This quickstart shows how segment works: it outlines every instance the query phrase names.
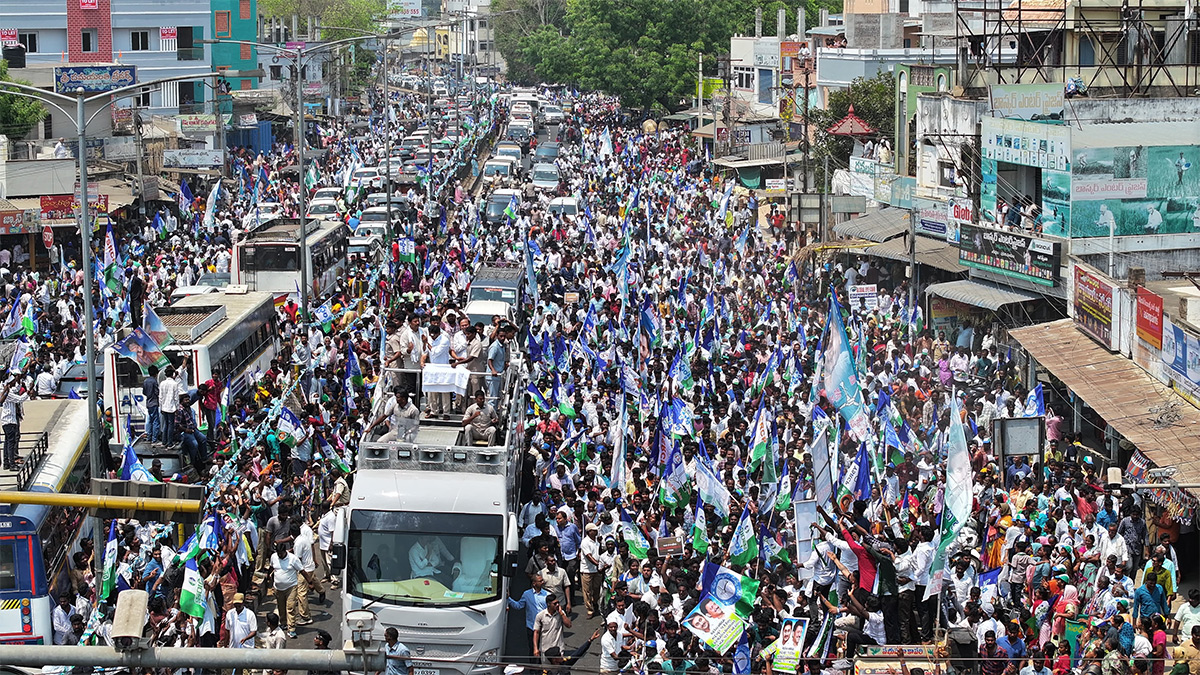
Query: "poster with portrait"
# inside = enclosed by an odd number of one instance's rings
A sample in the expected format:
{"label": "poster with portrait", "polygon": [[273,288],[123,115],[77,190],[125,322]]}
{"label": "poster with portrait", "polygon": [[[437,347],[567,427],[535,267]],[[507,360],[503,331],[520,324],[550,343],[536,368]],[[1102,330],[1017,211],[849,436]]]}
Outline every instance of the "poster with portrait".
{"label": "poster with portrait", "polygon": [[772,665],[773,672],[778,672],[792,674],[796,673],[799,668],[804,652],[803,648],[808,624],[808,618],[794,618],[782,620],[780,634],[775,642],[766,649],[773,652]]}
{"label": "poster with portrait", "polygon": [[156,341],[143,328],[135,328],[132,333],[123,340],[115,345],[114,349],[120,355],[135,361],[143,373],[147,373],[149,366],[154,365],[162,368],[170,363]]}
{"label": "poster with portrait", "polygon": [[720,654],[725,654],[740,638],[746,627],[745,621],[735,611],[735,605],[722,603],[712,593],[705,595],[695,609],[684,618],[683,623],[686,628],[695,635],[707,646]]}
{"label": "poster with portrait", "polygon": [[162,320],[155,310],[147,303],[143,323],[144,329],[160,348],[167,346],[174,342],[174,339]]}

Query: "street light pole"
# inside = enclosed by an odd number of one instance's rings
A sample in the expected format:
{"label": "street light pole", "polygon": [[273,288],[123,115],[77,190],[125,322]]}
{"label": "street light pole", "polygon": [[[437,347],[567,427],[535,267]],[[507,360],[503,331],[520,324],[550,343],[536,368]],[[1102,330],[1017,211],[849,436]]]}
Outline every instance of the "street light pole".
{"label": "street light pole", "polygon": [[297,115],[295,131],[295,142],[299,172],[299,213],[300,229],[299,234],[301,253],[301,310],[306,322],[309,320],[309,253],[306,228],[307,186],[305,185],[304,148],[305,137],[304,130],[303,87],[302,68],[303,46],[296,49],[295,68]]}
{"label": "street light pole", "polygon": [[386,166],[385,186],[387,217],[385,231],[385,241],[388,251],[387,256],[390,261],[393,236],[392,203],[393,188],[392,135],[391,121],[390,94],[389,53],[389,41],[386,33],[382,39],[383,56],[382,61],[383,123],[384,127]]}
{"label": "street light pole", "polygon": [[[85,90],[81,87],[76,90],[76,105],[80,210],[79,215],[79,224],[82,240],[83,291],[85,323],[85,354],[87,383],[87,401],[89,416],[90,473],[93,478],[100,478],[104,472],[101,457],[99,419],[97,412],[98,400],[95,377],[96,356],[95,351],[95,328],[92,324],[94,314],[92,290],[92,247],[91,243],[92,225],[91,209],[88,200],[88,171],[85,145],[87,118],[85,108]],[[103,520],[98,517],[93,529],[94,555],[105,551],[106,537],[102,526]]]}

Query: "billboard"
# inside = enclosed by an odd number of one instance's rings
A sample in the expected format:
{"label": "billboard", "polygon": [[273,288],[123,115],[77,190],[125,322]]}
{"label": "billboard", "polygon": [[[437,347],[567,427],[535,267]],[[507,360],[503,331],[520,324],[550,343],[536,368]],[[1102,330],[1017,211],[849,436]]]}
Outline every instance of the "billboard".
{"label": "billboard", "polygon": [[988,88],[992,113],[999,117],[1027,119],[1033,119],[1035,115],[1045,117],[1055,114],[1061,116],[1064,110],[1064,87],[1062,83],[1039,84],[992,85]]}
{"label": "billboard", "polygon": [[1113,331],[1116,289],[1114,285],[1101,276],[1090,271],[1081,265],[1075,264],[1074,271],[1073,316],[1076,327],[1099,342],[1103,346],[1111,351],[1117,350],[1117,332]]}
{"label": "billboard", "polygon": [[1017,233],[991,229],[963,223],[960,227],[960,261],[963,265],[994,272],[1048,286],[1056,286],[1061,260],[1061,255],[1059,243]]}
{"label": "billboard", "polygon": [[221,165],[223,159],[221,150],[197,149],[163,149],[163,168],[208,168]]}
{"label": "billboard", "polygon": [[56,93],[65,94],[72,94],[81,88],[88,93],[105,92],[135,84],[137,80],[136,66],[127,65],[117,66],[62,66],[54,68],[54,88]]}
{"label": "billboard", "polygon": [[195,115],[179,115],[177,118],[180,124],[180,131],[185,134],[207,134],[216,133],[217,130],[216,117],[210,114],[197,114]]}
{"label": "billboard", "polygon": [[423,7],[421,0],[389,0],[388,7],[389,14],[394,17],[409,18],[418,18],[424,16]]}
{"label": "billboard", "polygon": [[1200,148],[1195,145],[1129,145],[1110,147],[1081,147],[1073,151],[1070,185],[1073,197],[1068,232],[1045,230],[1049,233],[1073,237],[1138,236],[1200,232],[1200,172],[1190,170],[1200,162]]}
{"label": "billboard", "polygon": [[928,235],[940,239],[945,239],[947,234],[948,212],[948,207],[945,203],[923,198],[913,198],[913,206],[917,213],[917,221],[914,226],[918,234]]}
{"label": "billboard", "polygon": [[1163,298],[1143,287],[1138,287],[1136,299],[1136,331],[1137,337],[1156,349],[1163,349]]}
{"label": "billboard", "polygon": [[947,206],[947,222],[946,239],[949,243],[958,244],[961,238],[960,226],[974,224],[975,220],[974,206],[972,201],[968,198],[956,198],[949,199]]}
{"label": "billboard", "polygon": [[981,142],[983,158],[1011,164],[1063,171],[1070,171],[1071,130],[1059,124],[1050,124],[983,116],[981,120]]}

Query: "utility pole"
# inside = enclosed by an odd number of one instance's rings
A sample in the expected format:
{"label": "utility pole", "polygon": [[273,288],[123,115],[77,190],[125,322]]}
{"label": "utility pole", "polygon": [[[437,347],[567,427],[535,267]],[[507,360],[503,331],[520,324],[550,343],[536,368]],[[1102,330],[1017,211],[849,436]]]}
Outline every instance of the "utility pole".
{"label": "utility pole", "polygon": [[387,226],[385,230],[385,240],[388,252],[388,260],[391,260],[391,247],[393,240],[392,203],[393,177],[392,147],[391,142],[392,136],[390,98],[389,47],[389,41],[386,33],[382,39],[383,58],[382,56],[383,106],[384,113],[383,122],[385,133],[385,151],[387,172],[385,182],[387,217]]}
{"label": "utility pole", "polygon": [[307,205],[307,188],[305,184],[304,155],[305,136],[304,131],[304,113],[302,65],[303,47],[298,47],[295,53],[294,69],[295,79],[296,109],[295,143],[299,173],[299,235],[301,254],[301,308],[305,321],[309,321],[309,294],[310,290],[309,273],[309,256],[306,215]]}
{"label": "utility pole", "polygon": [[135,133],[136,159],[136,167],[138,183],[139,203],[139,214],[144,218],[146,215],[146,206],[145,183],[143,161],[142,121],[140,115],[140,109],[135,105],[131,110],[134,129]]}
{"label": "utility pole", "polygon": [[429,133],[430,144],[428,152],[428,159],[426,181],[426,203],[423,210],[428,215],[433,199],[433,155],[432,142],[433,138],[432,121],[432,88],[433,66],[431,49],[433,41],[437,39],[437,26],[432,26],[427,29],[433,31],[432,41],[427,33],[426,65],[427,69],[426,86],[426,128]]}
{"label": "utility pole", "polygon": [[221,170],[220,168],[219,178],[223,178],[227,175],[228,155],[226,137],[224,116],[221,110],[220,99],[223,88],[220,83],[219,76],[214,76],[213,81],[214,103],[214,114],[217,124],[217,143],[222,155]]}
{"label": "utility pole", "polygon": [[[94,316],[92,285],[92,223],[91,210],[88,201],[88,180],[86,150],[86,127],[85,90],[81,87],[76,90],[76,109],[79,185],[79,226],[83,245],[81,265],[84,273],[83,290],[85,322],[85,356],[88,376],[87,399],[89,419],[90,473],[93,478],[99,478],[104,474],[100,451],[108,452],[107,448],[100,448],[101,435],[97,407],[97,392],[94,366],[96,362],[95,345],[96,327],[90,324]],[[103,532],[103,519],[96,517],[93,526],[94,552],[98,554],[105,551],[107,533]]]}

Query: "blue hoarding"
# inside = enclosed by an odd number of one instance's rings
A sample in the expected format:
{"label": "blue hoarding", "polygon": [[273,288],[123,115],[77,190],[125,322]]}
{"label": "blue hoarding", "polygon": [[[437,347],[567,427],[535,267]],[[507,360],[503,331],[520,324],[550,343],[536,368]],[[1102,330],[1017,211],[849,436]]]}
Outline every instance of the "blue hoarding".
{"label": "blue hoarding", "polygon": [[66,66],[54,68],[55,92],[63,94],[75,93],[81,88],[88,93],[98,93],[108,91],[135,84],[137,80],[136,66],[126,65],[117,66]]}

